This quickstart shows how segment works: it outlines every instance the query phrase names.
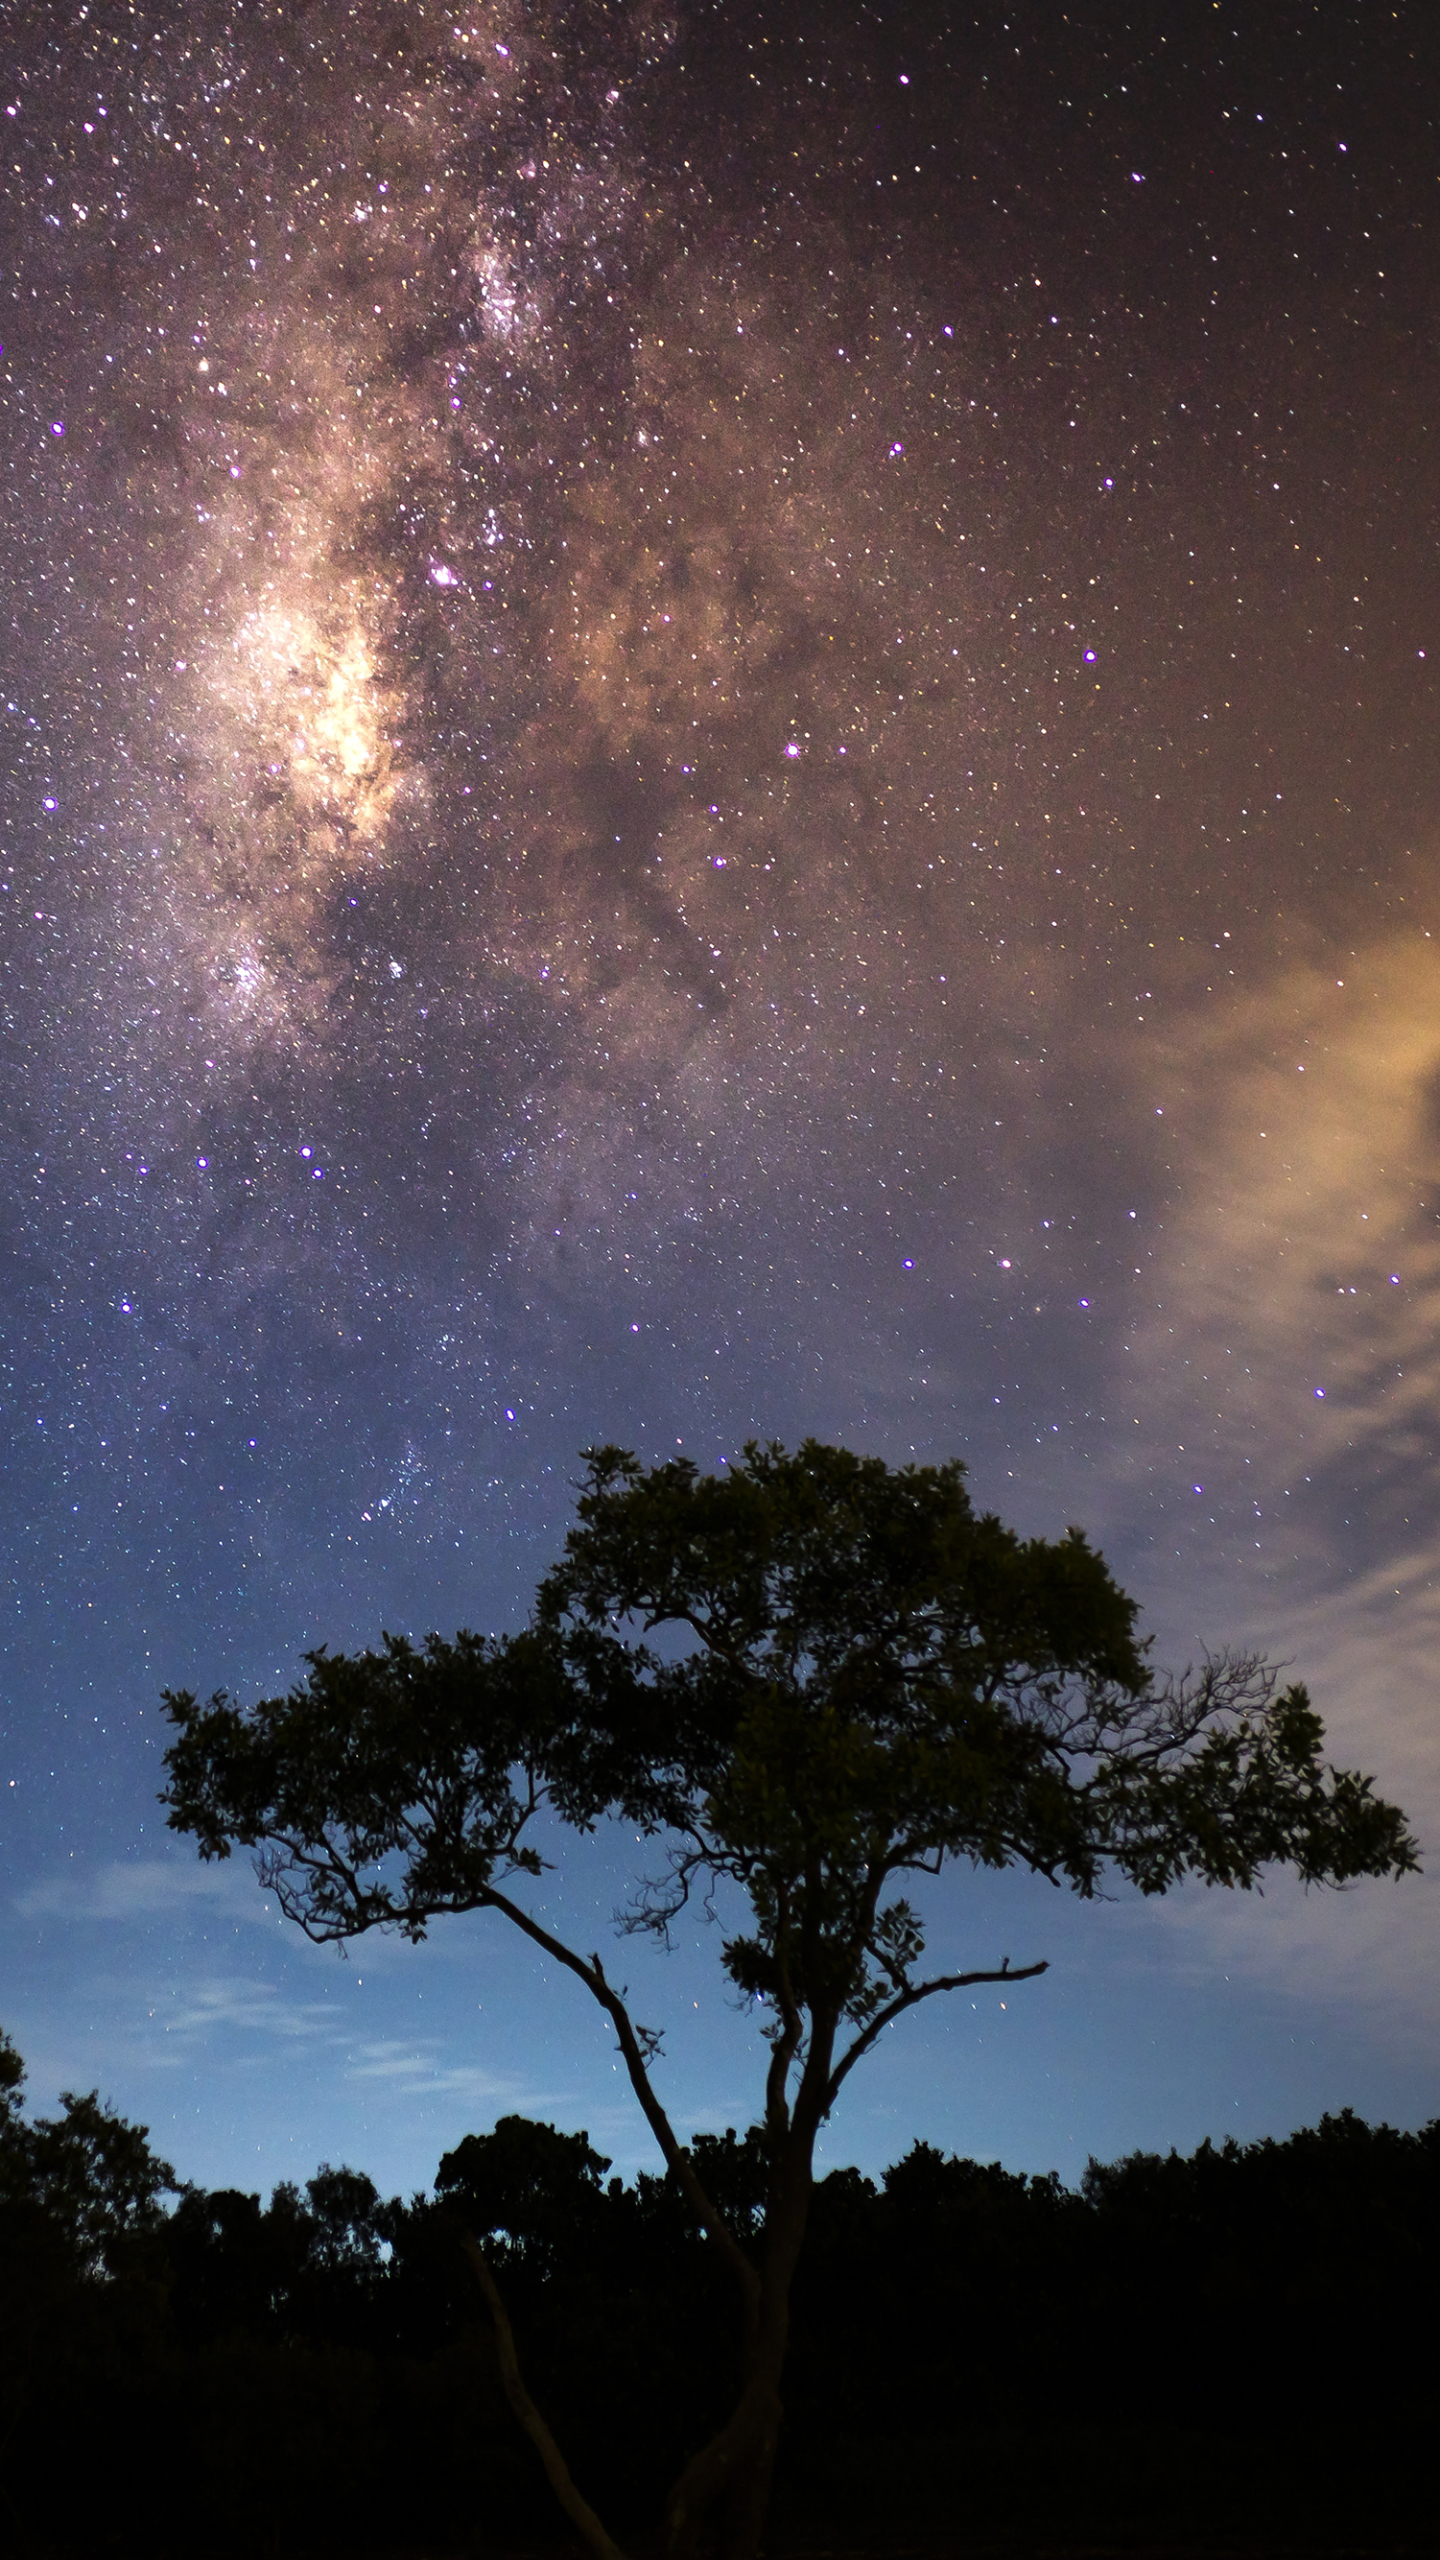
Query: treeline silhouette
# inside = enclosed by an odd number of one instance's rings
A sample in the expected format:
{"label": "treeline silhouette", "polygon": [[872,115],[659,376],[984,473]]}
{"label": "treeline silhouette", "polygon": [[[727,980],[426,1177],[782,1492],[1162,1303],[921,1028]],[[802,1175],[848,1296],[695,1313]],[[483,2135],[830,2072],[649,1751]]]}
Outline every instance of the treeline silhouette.
{"label": "treeline silhouette", "polygon": [[[270,2196],[177,2187],[143,2133],[88,2096],[35,2124],[21,2115],[19,2058],[0,2040],[0,2530],[14,2550],[290,2553],[533,2549],[568,2539],[540,2470],[501,2393],[488,2316],[457,2234],[479,2232],[509,2308],[528,2380],[586,2489],[643,2549],[663,2484],[728,2403],[736,2350],[732,2283],[666,2178],[614,2179],[586,2138],[512,2116],[445,2155],[432,2196],[385,2200],[362,2172],[329,2167]],[[876,2183],[848,2168],[820,2179],[799,2280],[772,2546],[1233,2540],[1379,2544],[1430,2539],[1439,2352],[1432,2313],[1440,2227],[1440,2122],[1409,2136],[1345,2112],[1288,2139],[1090,2165],[1078,2190],[915,2146]],[[767,2173],[760,2137],[697,2137],[707,2183],[742,2236],[759,2221]]]}

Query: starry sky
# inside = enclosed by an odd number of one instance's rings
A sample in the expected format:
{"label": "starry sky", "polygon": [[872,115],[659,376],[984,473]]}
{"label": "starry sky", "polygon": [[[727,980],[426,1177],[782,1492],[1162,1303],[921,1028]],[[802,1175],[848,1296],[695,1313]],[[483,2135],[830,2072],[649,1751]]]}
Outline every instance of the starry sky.
{"label": "starry sky", "polygon": [[[623,2168],[650,2159],[597,2014],[477,1921],[338,1961],[286,1932],[242,1861],[203,1870],[159,1815],[162,1686],[283,1686],[307,1644],[519,1622],[567,1523],[579,1448],[600,1438],[716,1467],[747,1438],[818,1434],[898,1460],[963,1456],[977,1500],[1046,1535],[1082,1521],[1141,1602],[1161,1660],[1256,1642],[1308,1680],[1339,1753],[1376,1772],[1426,1842],[1440,1817],[1434,1658],[1440,1542],[1440,437],[1440,28],[1425,5],[902,6],[415,0],[0,0],[0,1076],[0,1528],[0,2007],[41,2100],[99,2082],[191,2178],[256,2186],[344,2157],[405,2188],[507,2107],[586,2127]],[[953,1878],[935,1898],[934,1944],[965,1963],[1052,1958],[1044,1981],[905,2022],[826,2134],[826,2158],[882,2166],[912,2138],[1074,2176],[1088,2154],[1290,2129],[1342,2104],[1410,2126],[1440,2111],[1433,1885],[1073,1906],[1028,1880]],[[754,2028],[728,2010],[704,1936],[644,1975],[643,2013],[670,2024],[663,2090],[683,2127],[747,2122],[757,2100]],[[547,1880],[547,1910],[591,1944],[618,1896],[608,1842]]]}

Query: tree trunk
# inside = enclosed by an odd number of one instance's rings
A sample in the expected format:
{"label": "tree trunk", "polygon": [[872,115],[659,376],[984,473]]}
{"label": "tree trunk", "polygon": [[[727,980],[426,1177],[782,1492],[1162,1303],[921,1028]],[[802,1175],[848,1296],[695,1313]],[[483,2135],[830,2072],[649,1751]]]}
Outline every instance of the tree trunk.
{"label": "tree trunk", "polygon": [[720,2544],[726,2560],[758,2560],[764,2527],[768,2513],[784,2405],[775,2393],[748,2456],[737,2468],[720,2500]]}
{"label": "tree trunk", "polygon": [[521,2375],[511,2325],[489,2266],[472,2233],[461,2234],[462,2245],[487,2301],[494,2326],[502,2382],[513,2411],[536,2448],[560,2504],[598,2560],[627,2560],[576,2486],[552,2432],[528,2392]]}
{"label": "tree trunk", "polygon": [[763,2528],[783,2412],[777,2385],[784,2344],[777,2355],[765,2355],[764,2370],[752,2372],[728,2422],[690,2461],[667,2502],[666,2524],[668,2560],[755,2560]]}
{"label": "tree trunk", "polygon": [[690,2461],[666,2503],[668,2560],[757,2560],[769,2500],[783,2411],[780,2389],[788,2343],[790,2292],[807,2222],[812,2179],[813,2128],[798,2132],[768,2217],[759,2322],[748,2346],[741,2396],[725,2425]]}

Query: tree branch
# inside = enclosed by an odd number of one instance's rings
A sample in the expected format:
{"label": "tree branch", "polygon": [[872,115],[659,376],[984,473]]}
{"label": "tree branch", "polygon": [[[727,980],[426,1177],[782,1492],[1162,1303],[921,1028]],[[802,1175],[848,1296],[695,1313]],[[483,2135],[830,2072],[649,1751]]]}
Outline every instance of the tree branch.
{"label": "tree branch", "polygon": [[782,1885],[778,1891],[775,1940],[777,2004],[780,2012],[780,2029],[775,2037],[767,2073],[765,2111],[767,2128],[773,2138],[780,2139],[789,2131],[790,2115],[787,2094],[789,2070],[804,2037],[804,2023],[791,1983],[789,1963],[789,1897]]}
{"label": "tree branch", "polygon": [[567,2516],[600,2560],[626,2560],[626,2556],[612,2540],[601,2521],[576,2486],[548,2424],[530,2396],[521,2375],[511,2325],[488,2263],[472,2233],[462,2232],[461,2243],[487,2301],[493,2322],[502,2382],[512,2409],[537,2449],[551,2485]]}
{"label": "tree branch", "polygon": [[826,2113],[832,2107],[839,2088],[854,2065],[875,2042],[885,2027],[902,2013],[935,1993],[987,1983],[1026,1981],[1048,1971],[1048,1959],[1012,1971],[1007,1959],[999,1969],[977,1970],[958,1975],[937,1978],[905,1990],[879,2012],[849,2046],[831,2076],[826,2089]]}
{"label": "tree branch", "polygon": [[[708,1650],[715,1653],[743,1676],[752,1687],[763,1685],[733,1640],[718,1632],[712,1622],[701,1618],[688,1608],[682,1607],[666,1612],[670,1620],[688,1625]],[[663,1623],[663,1618],[650,1621],[652,1625]]]}
{"label": "tree branch", "polygon": [[598,1954],[587,1961],[557,1938],[496,1887],[485,1887],[480,1906],[499,1909],[535,1943],[574,1974],[612,2019],[633,2088],[667,2164],[708,2235],[726,2257],[740,2285],[751,2322],[759,2315],[760,2283],[758,2273],[702,2187],[686,2148],[680,2143],[652,2086],[636,2031],[621,1998],[606,1979]]}

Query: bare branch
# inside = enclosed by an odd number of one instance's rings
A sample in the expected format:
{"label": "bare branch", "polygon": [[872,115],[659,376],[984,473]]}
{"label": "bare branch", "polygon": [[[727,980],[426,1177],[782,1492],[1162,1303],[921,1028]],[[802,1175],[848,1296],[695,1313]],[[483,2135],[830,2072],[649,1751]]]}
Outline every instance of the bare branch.
{"label": "bare branch", "polygon": [[[717,1654],[752,1685],[761,1685],[753,1668],[746,1660],[743,1651],[731,1640],[719,1633],[712,1622],[701,1618],[690,1610],[684,1608],[667,1613],[671,1623],[682,1623],[690,1627],[707,1649]],[[663,1622],[662,1617],[651,1620],[652,1626]]]}
{"label": "bare branch", "polygon": [[841,2085],[857,2061],[870,2049],[886,2026],[905,2011],[936,1993],[982,1984],[1026,1981],[1048,1971],[1048,1959],[1023,1968],[1011,1968],[1007,1958],[998,1969],[978,1970],[951,1976],[939,1977],[919,1985],[909,1987],[878,2012],[847,2049],[827,2083],[826,2104],[827,2114]]}
{"label": "bare branch", "polygon": [[552,2487],[564,2511],[599,2560],[626,2560],[626,2556],[609,2536],[603,2524],[578,2489],[549,2426],[531,2398],[521,2376],[512,2328],[489,2265],[473,2234],[463,2231],[460,2240],[488,2304],[494,2326],[502,2383],[513,2411],[536,2447]]}
{"label": "bare branch", "polygon": [[703,2188],[687,2149],[680,2143],[652,2086],[639,2037],[621,1998],[608,1981],[597,1954],[586,1961],[493,1885],[480,1896],[480,1907],[492,1907],[504,1913],[522,1932],[576,1976],[612,2019],[633,2089],[667,2164],[708,2235],[726,2258],[739,2282],[750,2321],[759,2315],[760,2281],[756,2270]]}

